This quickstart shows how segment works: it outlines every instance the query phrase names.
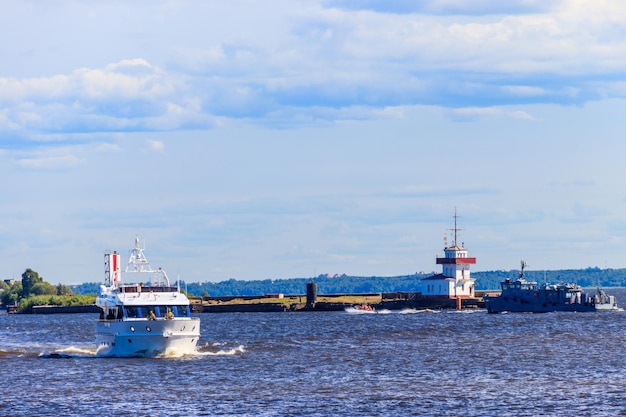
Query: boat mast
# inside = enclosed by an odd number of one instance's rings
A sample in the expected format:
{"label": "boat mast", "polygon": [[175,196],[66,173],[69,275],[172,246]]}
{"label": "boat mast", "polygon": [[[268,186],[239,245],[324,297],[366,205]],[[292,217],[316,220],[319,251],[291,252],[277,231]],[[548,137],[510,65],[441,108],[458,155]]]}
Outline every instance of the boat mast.
{"label": "boat mast", "polygon": [[134,248],[130,250],[130,254],[128,263],[126,267],[126,272],[153,272],[153,271],[148,261],[143,252],[143,249],[139,245],[139,238],[137,235],[135,238],[135,244]]}
{"label": "boat mast", "polygon": [[139,244],[139,237],[135,236],[135,244],[134,248],[130,250],[130,254],[128,263],[124,272],[131,273],[146,273],[150,274],[150,282],[153,283],[152,278],[153,276],[157,278],[159,283],[164,283],[168,286],[171,284],[165,272],[162,268],[158,268],[158,270],[153,270],[145,255],[143,250]]}

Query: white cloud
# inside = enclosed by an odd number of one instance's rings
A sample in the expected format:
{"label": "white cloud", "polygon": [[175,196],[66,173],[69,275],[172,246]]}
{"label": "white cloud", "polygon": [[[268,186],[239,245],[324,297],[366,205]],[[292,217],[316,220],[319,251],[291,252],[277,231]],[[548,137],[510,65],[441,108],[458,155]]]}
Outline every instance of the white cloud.
{"label": "white cloud", "polygon": [[517,119],[529,121],[536,121],[537,119],[530,113],[525,111],[519,110],[514,110],[509,113],[510,117]]}
{"label": "white cloud", "polygon": [[104,153],[113,152],[119,152],[123,149],[117,144],[113,143],[102,143],[97,146],[96,149],[97,152],[106,152]]}
{"label": "white cloud", "polygon": [[152,72],[153,66],[144,59],[140,58],[136,58],[132,59],[125,59],[118,62],[110,64],[106,66],[106,70],[112,72],[136,72],[140,73],[147,72]]}
{"label": "white cloud", "polygon": [[71,168],[75,167],[83,162],[80,159],[73,155],[61,155],[57,156],[47,156],[37,157],[18,159],[16,163],[19,166],[23,168],[39,170],[55,170]]}
{"label": "white cloud", "polygon": [[507,91],[515,95],[520,96],[532,97],[533,96],[542,96],[546,94],[545,90],[543,88],[532,86],[503,86],[502,89]]}
{"label": "white cloud", "polygon": [[149,148],[150,149],[156,152],[160,153],[164,153],[165,149],[165,146],[163,142],[155,140],[147,140],[146,142]]}
{"label": "white cloud", "polygon": [[[142,58],[132,60],[125,60],[107,65],[105,69],[80,68],[67,75],[54,75],[47,77],[16,79],[16,78],[0,78],[0,102],[45,101],[73,101],[88,98],[96,99],[111,98],[118,100],[149,98],[154,99],[171,94],[174,89],[171,78],[158,68],[153,67]],[[143,71],[137,71],[138,67]]]}
{"label": "white cloud", "polygon": [[[235,36],[236,31],[224,28],[226,39],[208,34],[205,41],[166,44],[158,65],[142,55],[138,43],[135,55],[97,66],[84,66],[62,74],[27,78],[0,77],[0,128],[28,135],[35,131],[53,133],[57,131],[90,132],[145,130],[197,129],[215,126],[219,118],[243,118],[265,124],[275,121],[279,126],[318,122],[316,117],[301,117],[308,111],[324,113],[324,119],[342,120],[348,108],[371,108],[370,117],[384,117],[386,109],[415,105],[438,105],[446,107],[467,107],[480,100],[479,107],[530,102],[579,104],[598,97],[625,95],[615,74],[626,70],[626,43],[618,36],[625,18],[617,16],[618,2],[606,2],[599,9],[584,2],[567,2],[544,9],[536,2],[517,2],[510,13],[446,15],[432,10],[459,9],[460,2],[430,2],[418,13],[377,13],[383,5],[371,1],[369,11],[329,8],[312,5],[300,10],[296,5],[272,16],[273,27],[259,21],[257,30],[268,34],[261,38]],[[191,9],[183,4],[160,17],[168,19],[166,31],[178,29]],[[465,9],[499,9],[495,3],[485,1]],[[246,21],[254,8],[249,3],[238,18]],[[228,6],[210,12],[234,12]],[[210,14],[208,24],[221,16]],[[209,13],[201,7],[195,13]]]}

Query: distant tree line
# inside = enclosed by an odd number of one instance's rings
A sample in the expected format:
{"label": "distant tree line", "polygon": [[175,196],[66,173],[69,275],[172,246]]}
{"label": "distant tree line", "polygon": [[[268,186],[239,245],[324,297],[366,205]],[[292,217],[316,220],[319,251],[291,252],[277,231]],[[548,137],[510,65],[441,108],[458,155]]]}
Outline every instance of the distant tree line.
{"label": "distant tree line", "polygon": [[29,311],[34,305],[69,305],[92,304],[96,301],[94,296],[74,295],[70,287],[63,284],[59,284],[55,286],[46,281],[35,271],[29,268],[21,276],[22,280],[9,283],[0,280],[0,304],[5,306],[14,305],[19,305],[19,312]]}
{"label": "distant tree line", "polygon": [[[416,292],[420,290],[420,280],[432,274],[414,274],[405,276],[382,277],[373,276],[369,277],[348,276],[330,277],[323,275],[311,278],[268,279],[262,280],[241,280],[231,279],[220,282],[209,282],[181,283],[181,289],[191,296],[251,296],[280,293],[285,294],[306,294],[306,283],[313,282],[317,283],[318,294],[334,294]],[[530,271],[525,271],[526,280],[555,284],[560,282],[575,283],[584,287],[621,287],[626,286],[626,269],[610,269],[589,268],[577,270]],[[476,280],[476,290],[495,290],[500,289],[500,282],[508,278],[515,279],[520,274],[516,269],[507,271],[492,271],[474,272],[470,275]],[[100,283],[85,283],[80,285],[71,286],[72,291],[78,294],[97,294]]]}

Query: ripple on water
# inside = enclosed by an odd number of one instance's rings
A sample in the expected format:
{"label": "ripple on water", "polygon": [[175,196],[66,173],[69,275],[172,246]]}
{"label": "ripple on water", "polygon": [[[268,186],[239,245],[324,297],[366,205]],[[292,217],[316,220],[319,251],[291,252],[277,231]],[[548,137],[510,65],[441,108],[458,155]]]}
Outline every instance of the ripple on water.
{"label": "ripple on water", "polygon": [[[573,415],[616,416],[626,412],[623,392],[626,381],[625,314],[518,314],[492,315],[475,311],[461,314],[452,312],[357,315],[345,313],[255,313],[203,315],[198,354],[191,357],[159,359],[119,358],[94,358],[93,316],[87,315],[0,317],[0,367],[10,370],[10,390],[3,391],[0,415],[60,415],[79,416],[108,414],[127,415],[199,415],[336,416],[350,414],[374,415],[467,416],[569,416]],[[26,407],[22,393],[27,392],[31,401]],[[60,331],[41,331],[49,327]]]}

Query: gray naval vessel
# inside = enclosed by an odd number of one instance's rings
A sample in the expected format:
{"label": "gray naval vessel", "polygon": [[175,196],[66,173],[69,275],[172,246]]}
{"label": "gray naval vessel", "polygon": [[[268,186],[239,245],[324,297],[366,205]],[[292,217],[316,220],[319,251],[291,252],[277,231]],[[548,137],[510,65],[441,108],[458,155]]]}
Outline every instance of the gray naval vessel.
{"label": "gray naval vessel", "polygon": [[501,295],[487,294],[483,297],[488,313],[515,312],[547,312],[562,311],[581,312],[619,310],[614,296],[608,295],[598,287],[597,294],[591,294],[584,293],[581,287],[575,284],[569,284],[561,283],[554,285],[543,284],[539,285],[533,281],[527,281],[524,277],[524,270],[527,265],[525,261],[522,261],[519,277],[514,281],[508,278],[501,283]]}

